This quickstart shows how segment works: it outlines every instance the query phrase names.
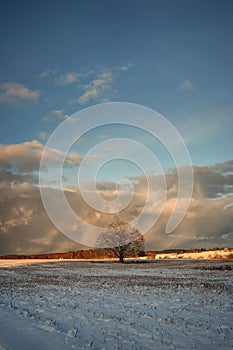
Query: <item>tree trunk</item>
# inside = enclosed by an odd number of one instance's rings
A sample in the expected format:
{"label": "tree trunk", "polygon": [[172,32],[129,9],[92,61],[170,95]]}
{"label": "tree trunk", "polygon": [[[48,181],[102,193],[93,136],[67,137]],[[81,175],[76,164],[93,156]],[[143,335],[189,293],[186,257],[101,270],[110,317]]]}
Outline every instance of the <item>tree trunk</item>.
{"label": "tree trunk", "polygon": [[122,255],[120,255],[119,259],[120,263],[124,263],[124,256]]}

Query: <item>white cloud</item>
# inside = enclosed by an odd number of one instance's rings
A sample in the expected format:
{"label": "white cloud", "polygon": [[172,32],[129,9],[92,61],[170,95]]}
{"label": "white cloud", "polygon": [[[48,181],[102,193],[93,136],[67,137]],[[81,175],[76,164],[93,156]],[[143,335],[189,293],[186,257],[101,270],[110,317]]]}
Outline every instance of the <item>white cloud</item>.
{"label": "white cloud", "polygon": [[0,85],[0,103],[3,103],[16,104],[23,101],[37,101],[39,97],[39,93],[37,91],[33,91],[29,89],[24,85],[16,82],[9,82],[1,84]]}
{"label": "white cloud", "polygon": [[180,90],[183,91],[192,90],[193,88],[193,86],[191,82],[189,81],[191,80],[185,80],[180,86]]}
{"label": "white cloud", "polygon": [[57,110],[53,110],[48,113],[42,120],[45,122],[53,122],[59,120],[64,120],[70,117],[62,110],[56,109]]}

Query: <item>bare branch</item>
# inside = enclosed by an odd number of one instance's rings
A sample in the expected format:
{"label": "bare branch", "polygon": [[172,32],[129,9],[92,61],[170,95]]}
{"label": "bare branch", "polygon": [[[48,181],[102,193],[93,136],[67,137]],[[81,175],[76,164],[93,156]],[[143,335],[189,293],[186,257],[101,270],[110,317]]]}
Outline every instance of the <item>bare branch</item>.
{"label": "bare branch", "polygon": [[132,227],[124,221],[117,221],[112,223],[106,231],[101,234],[98,240],[99,244],[104,244],[102,245],[107,246],[106,251],[113,253],[118,257],[120,262],[124,262],[124,258],[128,255],[133,255],[138,254],[144,252],[144,236],[140,233],[138,229]]}

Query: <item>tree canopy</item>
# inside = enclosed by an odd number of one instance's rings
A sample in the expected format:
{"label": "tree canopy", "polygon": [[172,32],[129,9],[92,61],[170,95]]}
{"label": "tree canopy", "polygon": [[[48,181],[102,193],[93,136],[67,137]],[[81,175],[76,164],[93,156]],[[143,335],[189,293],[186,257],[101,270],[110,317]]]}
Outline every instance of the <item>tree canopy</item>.
{"label": "tree canopy", "polygon": [[99,244],[103,244],[106,248],[105,249],[110,252],[114,253],[115,256],[118,257],[120,262],[124,264],[124,258],[129,255],[144,255],[144,245],[145,241],[143,236],[138,229],[134,228],[122,220],[119,220],[109,225],[108,229],[99,236],[98,241]]}

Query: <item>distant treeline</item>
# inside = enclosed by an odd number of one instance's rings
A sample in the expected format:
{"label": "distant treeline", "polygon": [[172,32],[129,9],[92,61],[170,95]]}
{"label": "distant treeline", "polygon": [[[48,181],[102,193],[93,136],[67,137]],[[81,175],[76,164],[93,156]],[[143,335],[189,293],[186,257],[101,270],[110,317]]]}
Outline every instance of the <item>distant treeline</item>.
{"label": "distant treeline", "polygon": [[97,249],[93,250],[91,249],[89,250],[84,250],[74,251],[51,253],[42,254],[22,255],[15,255],[11,254],[3,256],[0,257],[2,259],[54,259],[95,259],[114,258],[114,255],[108,252],[104,249]]}
{"label": "distant treeline", "polygon": [[[0,256],[0,259],[98,259],[115,258],[114,253],[110,252],[103,248],[104,249],[94,249],[84,250],[72,251],[57,253],[35,254],[27,255],[23,254],[21,255],[11,254]],[[162,254],[175,253],[179,254],[186,253],[191,253],[207,251],[212,250],[220,250],[225,248],[214,247],[216,248],[206,249],[203,248],[199,249],[170,249],[159,251],[147,251],[146,254],[147,259],[154,259],[156,254]],[[132,256],[125,256],[130,257],[136,258],[136,255]]]}

